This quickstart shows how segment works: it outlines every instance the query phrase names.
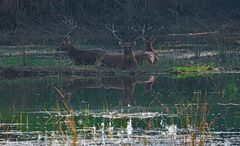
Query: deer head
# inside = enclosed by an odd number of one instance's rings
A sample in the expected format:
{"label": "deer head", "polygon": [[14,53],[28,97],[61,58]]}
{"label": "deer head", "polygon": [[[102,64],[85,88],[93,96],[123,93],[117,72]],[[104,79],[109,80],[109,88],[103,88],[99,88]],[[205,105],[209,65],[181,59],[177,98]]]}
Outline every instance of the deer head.
{"label": "deer head", "polygon": [[[135,55],[132,49],[132,48],[136,43],[137,40],[141,38],[142,38],[146,31],[145,29],[145,25],[143,25],[143,27],[141,31],[142,33],[139,35],[135,37],[129,41],[130,40],[126,41],[122,41],[124,40],[122,39],[117,35],[117,31],[115,30],[115,26],[113,23],[112,28],[110,28],[107,26],[106,25],[106,29],[110,31],[113,35],[119,42],[120,48],[121,46],[124,50],[124,56],[123,65],[124,69],[125,67],[129,68],[128,67],[137,65],[137,61],[135,57]],[[131,29],[137,32],[139,32],[136,29],[131,26]]]}
{"label": "deer head", "polygon": [[71,40],[70,37],[68,37],[65,39],[62,38],[60,43],[59,44],[58,48],[56,49],[59,51],[67,51],[68,50],[68,46],[71,44]]}
{"label": "deer head", "polygon": [[153,51],[153,45],[155,42],[155,37],[154,39],[153,35],[148,39],[147,39],[143,37],[143,39],[145,47],[145,51]]}
{"label": "deer head", "polygon": [[[151,29],[153,28],[148,28],[146,31],[145,23],[143,26],[142,30],[139,31],[143,32],[139,35],[130,40],[124,41],[117,35],[117,31],[115,30],[115,26],[113,23],[112,28],[109,28],[107,25],[105,26],[107,30],[110,30],[108,31],[112,32],[113,36],[119,41],[119,45],[123,48],[126,49],[130,49],[135,45],[137,40],[138,40],[144,36],[145,32]],[[131,30],[132,30],[137,33],[139,32],[138,30],[131,26]]]}

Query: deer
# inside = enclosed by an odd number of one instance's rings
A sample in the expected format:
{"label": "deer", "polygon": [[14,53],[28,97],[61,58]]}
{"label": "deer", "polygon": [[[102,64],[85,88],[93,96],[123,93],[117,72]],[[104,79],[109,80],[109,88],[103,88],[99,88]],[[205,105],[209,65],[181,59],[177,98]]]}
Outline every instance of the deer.
{"label": "deer", "polygon": [[105,53],[102,58],[101,60],[102,66],[112,67],[113,68],[117,68],[128,69],[136,67],[138,63],[134,53],[133,49],[132,49],[137,40],[141,38],[145,33],[145,24],[143,27],[142,32],[139,36],[135,37],[132,41],[124,41],[118,37],[119,36],[115,33],[117,32],[115,29],[114,25],[113,23],[112,28],[110,28],[106,26],[106,29],[110,31],[113,35],[119,42],[120,47],[124,49],[123,53]]}
{"label": "deer", "polygon": [[150,64],[156,64],[158,62],[159,58],[157,54],[157,53],[153,47],[153,45],[155,41],[155,40],[152,35],[149,40],[148,38],[148,40],[143,37],[143,38],[145,49],[144,51],[139,51],[135,53],[136,58],[139,64],[143,64],[144,60],[145,61]]}
{"label": "deer", "polygon": [[74,26],[73,20],[66,20],[65,24],[69,25],[71,30],[63,37],[58,49],[56,50],[67,51],[68,56],[73,60],[76,65],[94,65],[106,52],[106,51],[100,48],[86,49],[78,49],[73,45],[71,41],[70,36],[74,31],[77,27],[76,23]]}
{"label": "deer", "polygon": [[148,38],[148,40],[143,37],[143,39],[145,46],[145,51],[148,52],[152,52],[154,55],[154,63],[156,63],[159,59],[159,57],[156,50],[153,48],[153,44],[155,43],[155,39],[152,35],[149,40]]}
{"label": "deer", "polygon": [[122,53],[105,53],[102,58],[101,61],[102,65],[105,66],[113,68],[123,68],[121,69],[129,68],[133,68],[137,65],[137,61],[134,54],[133,50],[130,48],[132,48],[132,44],[129,42],[123,42],[125,43],[120,42],[120,46],[124,49],[124,52]]}

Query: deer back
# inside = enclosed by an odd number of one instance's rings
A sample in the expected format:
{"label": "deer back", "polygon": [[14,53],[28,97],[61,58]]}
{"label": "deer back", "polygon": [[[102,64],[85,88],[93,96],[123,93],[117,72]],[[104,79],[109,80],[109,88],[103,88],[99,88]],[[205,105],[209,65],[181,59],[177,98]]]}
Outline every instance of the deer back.
{"label": "deer back", "polygon": [[103,66],[115,68],[120,68],[122,65],[124,60],[124,56],[123,53],[105,53],[101,59],[101,65]]}

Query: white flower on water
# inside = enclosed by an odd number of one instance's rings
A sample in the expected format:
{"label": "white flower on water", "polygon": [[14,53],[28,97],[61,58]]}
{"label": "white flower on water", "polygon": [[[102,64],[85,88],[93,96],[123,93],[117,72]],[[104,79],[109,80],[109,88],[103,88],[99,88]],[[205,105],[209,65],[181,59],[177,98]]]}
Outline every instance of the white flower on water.
{"label": "white flower on water", "polygon": [[105,125],[103,121],[101,124],[101,129],[102,135],[104,133],[104,129]]}
{"label": "white flower on water", "polygon": [[113,134],[114,126],[113,127],[111,122],[109,122],[109,126],[108,131],[110,134]]}
{"label": "white flower on water", "polygon": [[102,144],[105,145],[105,136],[104,131],[105,125],[103,121],[101,124],[102,140]]}
{"label": "white flower on water", "polygon": [[132,135],[133,130],[132,126],[132,122],[131,117],[127,123],[127,132],[128,136],[131,135]]}
{"label": "white flower on water", "polygon": [[167,130],[168,135],[176,135],[177,133],[177,126],[173,124],[167,127],[168,132]]}
{"label": "white flower on water", "polygon": [[96,128],[94,124],[93,126],[93,131],[94,137],[96,134]]}
{"label": "white flower on water", "polygon": [[230,146],[231,145],[231,141],[230,143],[229,139],[224,139],[223,143],[222,144],[226,146]]}
{"label": "white flower on water", "polygon": [[37,140],[39,141],[43,138],[41,134],[38,134],[38,136]]}

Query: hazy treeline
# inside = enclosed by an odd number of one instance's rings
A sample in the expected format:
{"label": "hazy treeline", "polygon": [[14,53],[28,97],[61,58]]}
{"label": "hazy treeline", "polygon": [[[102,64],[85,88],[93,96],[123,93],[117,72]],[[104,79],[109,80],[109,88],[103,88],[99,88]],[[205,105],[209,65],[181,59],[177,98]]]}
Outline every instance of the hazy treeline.
{"label": "hazy treeline", "polygon": [[59,39],[59,37],[65,35],[68,31],[68,27],[62,21],[64,16],[74,19],[78,26],[74,35],[86,40],[92,39],[92,41],[105,42],[108,36],[106,33],[110,34],[105,28],[105,24],[116,24],[116,28],[120,34],[125,38],[133,36],[129,30],[129,26],[133,25],[139,30],[145,24],[154,28],[147,34],[152,34],[156,35],[161,34],[177,33],[200,32],[221,30],[230,30],[234,32],[239,29],[240,21],[240,2],[237,0],[0,0],[0,44],[29,43],[39,43],[46,42],[55,44]]}
{"label": "hazy treeline", "polygon": [[214,1],[206,0],[0,0],[0,29],[15,29],[23,20],[32,24],[39,24],[51,21],[52,22],[56,22],[60,20],[62,15],[67,15],[73,17],[80,24],[94,27],[103,25],[109,22],[114,22],[118,24],[125,23],[136,23],[141,24],[146,22],[153,25],[157,25],[166,21],[174,22],[176,17],[210,17],[219,16],[227,14],[234,19],[240,19],[240,4],[238,0],[212,0]]}

